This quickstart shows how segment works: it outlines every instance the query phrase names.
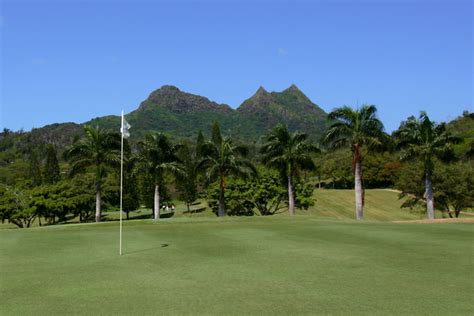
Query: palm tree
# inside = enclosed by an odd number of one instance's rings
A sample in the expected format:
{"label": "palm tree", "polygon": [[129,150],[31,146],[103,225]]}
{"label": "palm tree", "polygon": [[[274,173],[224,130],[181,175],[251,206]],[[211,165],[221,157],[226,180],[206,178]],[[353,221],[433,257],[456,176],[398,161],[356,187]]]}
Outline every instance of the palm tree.
{"label": "palm tree", "polygon": [[333,111],[328,115],[328,120],[332,123],[325,133],[322,141],[334,148],[350,147],[353,155],[353,164],[355,180],[355,190],[356,220],[363,220],[363,197],[362,174],[362,162],[363,156],[362,152],[363,148],[370,150],[377,146],[381,146],[385,137],[383,124],[376,116],[377,108],[373,105],[363,105],[361,108],[354,110],[346,105]]}
{"label": "palm tree", "polygon": [[225,180],[227,176],[232,175],[240,177],[247,177],[256,174],[256,170],[253,164],[247,159],[248,151],[246,147],[238,145],[234,145],[232,139],[229,137],[223,138],[220,132],[219,124],[215,123],[213,127],[212,136],[212,140],[203,144],[201,149],[203,157],[199,165],[207,170],[206,174],[208,179],[219,178],[219,197],[218,216],[220,217],[225,216],[225,203],[224,199],[225,187]]}
{"label": "palm tree", "polygon": [[113,166],[117,166],[120,162],[120,138],[119,134],[109,132],[98,127],[84,126],[85,137],[77,140],[66,150],[64,156],[71,164],[71,169],[70,174],[74,175],[80,172],[84,172],[88,168],[94,168],[95,177],[96,207],[95,221],[100,223],[101,217],[101,196],[103,179],[107,175],[108,167]]}
{"label": "palm tree", "polygon": [[191,203],[195,201],[198,197],[200,189],[199,184],[200,180],[202,180],[202,173],[199,172],[201,162],[203,157],[202,152],[205,141],[204,136],[200,130],[195,144],[191,144],[190,142],[184,142],[178,146],[177,155],[180,161],[179,165],[181,172],[176,177],[177,183],[177,187],[181,194],[181,198],[185,201],[188,214],[192,214],[190,209]]}
{"label": "palm tree", "polygon": [[452,153],[452,149],[451,144],[457,142],[457,138],[453,137],[446,131],[446,127],[444,123],[438,124],[430,120],[426,112],[421,112],[418,119],[412,116],[402,123],[400,127],[394,134],[398,140],[398,148],[403,149],[401,157],[402,160],[409,160],[415,158],[420,158],[423,162],[424,170],[425,192],[427,215],[428,219],[434,219],[434,201],[432,179],[434,168],[434,157],[443,160],[450,157]]}
{"label": "palm tree", "polygon": [[312,159],[311,155],[319,150],[308,142],[308,137],[306,134],[297,132],[291,134],[286,125],[278,124],[266,137],[266,142],[260,150],[263,155],[263,162],[267,165],[276,169],[284,176],[288,187],[288,203],[290,216],[295,214],[295,204],[294,181],[300,170],[314,170],[316,167]]}
{"label": "palm tree", "polygon": [[198,179],[198,174],[200,158],[199,153],[199,147],[197,147],[195,151],[191,150],[187,143],[183,143],[179,148],[177,153],[180,160],[180,166],[182,173],[176,177],[178,190],[181,192],[181,196],[185,202],[187,207],[188,215],[191,212],[190,207],[191,203],[197,199],[198,193],[198,189],[197,185]]}
{"label": "palm tree", "polygon": [[153,180],[154,188],[154,218],[155,220],[160,218],[160,185],[162,185],[164,181],[164,176],[166,172],[171,172],[175,173],[179,172],[178,159],[176,155],[177,147],[173,145],[169,139],[162,132],[157,134],[149,134],[145,136],[145,140],[138,143],[139,148],[138,159],[138,168],[151,176]]}

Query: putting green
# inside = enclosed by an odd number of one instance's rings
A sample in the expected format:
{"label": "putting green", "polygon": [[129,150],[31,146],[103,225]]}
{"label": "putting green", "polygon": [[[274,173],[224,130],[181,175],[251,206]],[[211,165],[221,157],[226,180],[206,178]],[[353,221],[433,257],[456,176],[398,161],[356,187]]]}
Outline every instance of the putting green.
{"label": "putting green", "polygon": [[177,218],[159,221],[132,221],[124,224],[124,256],[118,256],[118,222],[24,229],[0,229],[0,315],[17,314],[208,314],[346,314],[449,314],[458,315],[474,313],[473,293],[474,273],[474,227],[473,223],[405,224],[324,220],[302,216],[294,218],[281,217],[263,218]]}

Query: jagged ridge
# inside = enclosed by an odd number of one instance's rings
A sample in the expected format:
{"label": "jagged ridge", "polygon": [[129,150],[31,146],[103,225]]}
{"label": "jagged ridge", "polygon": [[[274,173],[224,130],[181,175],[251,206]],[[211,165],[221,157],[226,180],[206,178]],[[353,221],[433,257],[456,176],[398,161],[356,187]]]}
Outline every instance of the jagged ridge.
{"label": "jagged ridge", "polygon": [[[175,138],[186,138],[195,137],[199,131],[208,132],[215,121],[219,122],[223,133],[240,139],[244,141],[257,141],[271,128],[279,123],[286,123],[293,130],[298,130],[308,133],[314,139],[318,138],[325,127],[326,114],[320,107],[313,103],[294,85],[281,92],[268,92],[261,86],[253,96],[243,102],[236,110],[227,105],[214,102],[205,97],[185,92],[174,86],[165,85],[151,93],[146,100],[140,103],[138,109],[125,115],[132,126],[131,133],[132,140],[142,138],[147,132],[164,132]],[[83,124],[90,124],[97,125],[117,131],[121,119],[117,116],[105,116],[96,118]]]}

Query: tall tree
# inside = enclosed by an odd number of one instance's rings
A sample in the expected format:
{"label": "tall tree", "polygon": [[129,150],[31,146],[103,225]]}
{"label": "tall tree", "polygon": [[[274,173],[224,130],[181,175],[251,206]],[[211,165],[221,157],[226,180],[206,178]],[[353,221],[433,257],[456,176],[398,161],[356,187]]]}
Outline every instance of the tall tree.
{"label": "tall tree", "polygon": [[60,180],[60,170],[55,147],[51,144],[47,146],[47,153],[45,166],[44,171],[44,181],[48,184],[53,184]]}
{"label": "tall tree", "polygon": [[185,201],[187,208],[188,213],[190,213],[190,207],[191,203],[197,199],[198,195],[198,187],[197,189],[198,177],[199,165],[201,157],[200,156],[200,147],[202,146],[203,142],[200,145],[200,137],[198,137],[198,141],[196,145],[195,150],[192,150],[189,145],[185,143],[180,146],[178,152],[178,156],[180,160],[180,166],[182,173],[177,176],[177,187],[181,194],[181,198]]}
{"label": "tall tree", "polygon": [[157,134],[148,134],[143,141],[139,142],[138,168],[149,174],[153,181],[154,189],[154,218],[155,220],[160,218],[160,188],[164,183],[165,172],[180,173],[181,171],[179,167],[177,153],[177,147],[173,145],[169,139],[163,134],[159,133]]}
{"label": "tall tree", "polygon": [[198,167],[204,167],[207,171],[207,178],[210,179],[219,178],[219,197],[218,216],[220,217],[225,216],[225,200],[224,196],[225,190],[225,183],[226,177],[232,175],[245,178],[256,174],[256,170],[254,166],[250,161],[246,159],[248,152],[247,147],[233,144],[233,140],[229,137],[222,137],[218,123],[214,123],[212,130],[212,136],[211,141],[202,145],[202,150],[203,158]]}
{"label": "tall tree", "polygon": [[[222,142],[223,138],[221,133],[220,126],[217,122],[214,122],[213,127],[212,125],[211,139],[212,143],[217,144],[223,143]],[[201,137],[199,136],[198,136],[199,138]]]}
{"label": "tall tree", "polygon": [[201,156],[202,152],[202,146],[204,145],[205,141],[204,135],[203,134],[201,130],[199,130],[196,142],[196,151],[197,155]]}
{"label": "tall tree", "polygon": [[363,220],[363,196],[362,171],[363,149],[369,150],[382,145],[385,138],[383,124],[376,116],[377,108],[373,105],[364,105],[360,108],[355,110],[347,106],[335,109],[328,116],[328,120],[332,123],[326,131],[322,142],[333,148],[350,147],[353,157],[353,166],[355,182],[355,197],[356,219]]}
{"label": "tall tree", "polygon": [[129,220],[129,213],[139,208],[140,207],[139,196],[138,182],[137,175],[135,171],[138,159],[137,155],[132,153],[128,139],[124,139],[124,154],[123,177],[123,210],[126,214],[126,219]]}
{"label": "tall tree", "polygon": [[307,135],[299,132],[291,133],[286,125],[278,124],[266,137],[266,142],[261,149],[263,156],[263,162],[267,165],[276,169],[284,176],[288,189],[288,208],[290,215],[295,215],[295,196],[294,181],[299,172],[303,170],[315,170],[315,164],[310,154],[318,152],[318,148],[309,143]]}
{"label": "tall tree", "polygon": [[28,159],[29,161],[28,175],[32,182],[32,185],[35,186],[41,185],[42,181],[42,178],[40,164],[37,153],[34,149],[31,149],[29,155]]}
{"label": "tall tree", "polygon": [[70,174],[73,175],[77,173],[86,171],[89,167],[94,170],[95,177],[96,209],[95,219],[98,223],[101,219],[101,197],[103,181],[108,171],[108,167],[117,166],[120,162],[120,136],[116,133],[112,133],[98,127],[84,126],[85,137],[76,140],[65,152],[65,157],[71,164],[71,169]]}
{"label": "tall tree", "polygon": [[422,159],[424,171],[425,193],[427,215],[428,219],[434,219],[434,196],[432,180],[434,169],[434,159],[437,158],[444,160],[449,159],[452,155],[453,151],[452,146],[457,140],[446,131],[446,127],[444,123],[438,124],[430,120],[426,112],[421,112],[418,119],[412,116],[402,123],[400,127],[394,134],[398,141],[398,146],[402,151],[401,160],[409,160],[417,158]]}

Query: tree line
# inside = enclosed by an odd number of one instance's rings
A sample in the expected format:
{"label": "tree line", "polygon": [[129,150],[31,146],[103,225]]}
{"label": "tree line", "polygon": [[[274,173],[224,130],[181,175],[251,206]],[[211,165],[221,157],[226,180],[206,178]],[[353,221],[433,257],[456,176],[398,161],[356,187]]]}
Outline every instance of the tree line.
{"label": "tree line", "polygon": [[[312,143],[308,135],[297,131],[291,132],[285,124],[279,124],[263,136],[261,147],[244,145],[221,133],[219,124],[214,123],[209,140],[200,131],[195,141],[174,142],[164,133],[151,133],[135,144],[124,141],[124,210],[126,214],[143,206],[152,208],[153,219],[160,219],[162,202],[169,200],[171,195],[184,201],[190,214],[192,202],[204,197],[217,216],[234,215],[271,215],[285,209],[293,216],[298,208],[307,208],[314,204],[313,191],[316,187],[339,187],[354,188],[355,200],[355,219],[362,220],[364,216],[364,184],[371,186],[395,187],[401,190],[400,197],[407,197],[403,206],[425,205],[427,218],[434,219],[434,205],[456,218],[462,210],[473,206],[474,178],[471,150],[456,156],[453,146],[462,141],[447,130],[445,123],[436,124],[422,111],[418,118],[409,116],[392,135],[385,134],[383,123],[378,119],[376,106],[365,105],[357,109],[346,107],[337,108],[328,115],[328,127],[318,144]],[[84,136],[77,139],[59,155],[54,145],[49,145],[40,152],[31,149],[27,152],[28,162],[26,182],[0,185],[0,218],[21,227],[29,227],[36,218],[41,225],[65,222],[78,217],[80,221],[101,221],[104,204],[109,209],[118,209],[118,173],[120,161],[120,134],[94,126],[84,126]],[[39,153],[47,158],[40,160]]]}

